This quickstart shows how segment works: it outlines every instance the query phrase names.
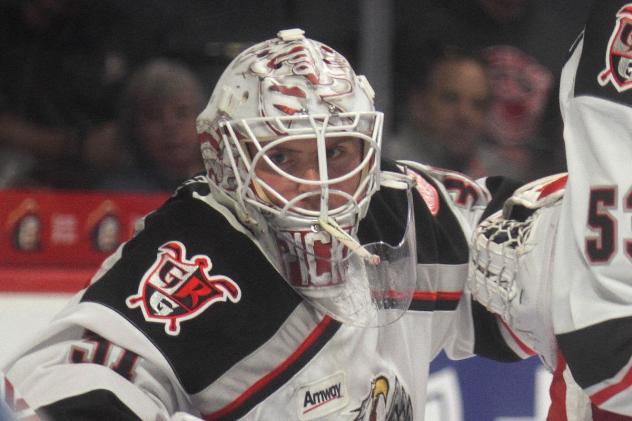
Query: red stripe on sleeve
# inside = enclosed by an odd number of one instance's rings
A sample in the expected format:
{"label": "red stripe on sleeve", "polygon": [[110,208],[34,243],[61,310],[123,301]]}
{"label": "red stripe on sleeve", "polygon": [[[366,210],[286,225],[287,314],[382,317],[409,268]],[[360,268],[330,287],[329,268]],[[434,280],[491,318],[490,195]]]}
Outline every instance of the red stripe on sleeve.
{"label": "red stripe on sleeve", "polygon": [[558,352],[557,359],[557,366],[555,369],[549,390],[551,401],[547,417],[547,421],[568,421],[566,409],[566,397],[567,389],[563,374],[566,367],[566,362],[561,353]]}
{"label": "red stripe on sleeve", "polygon": [[203,416],[205,420],[210,421],[220,419],[233,411],[268,384],[284,371],[292,364],[322,335],[333,319],[326,315],[321,322],[316,327],[305,340],[285,361],[255,383],[233,401],[221,409],[211,414]]}
{"label": "red stripe on sleeve", "polygon": [[413,300],[438,301],[457,301],[462,297],[462,292],[440,292],[442,291],[434,292],[424,292],[418,291],[413,294]]}
{"label": "red stripe on sleeve", "polygon": [[632,385],[632,370],[629,370],[624,376],[621,381],[606,388],[590,396],[592,403],[593,401],[596,405],[600,405],[617,394],[624,390]]}
{"label": "red stripe on sleeve", "polygon": [[522,341],[504,321],[499,317],[496,319],[500,321],[500,322],[519,348],[526,354],[530,356],[533,356],[537,353],[528,346],[522,342]]}

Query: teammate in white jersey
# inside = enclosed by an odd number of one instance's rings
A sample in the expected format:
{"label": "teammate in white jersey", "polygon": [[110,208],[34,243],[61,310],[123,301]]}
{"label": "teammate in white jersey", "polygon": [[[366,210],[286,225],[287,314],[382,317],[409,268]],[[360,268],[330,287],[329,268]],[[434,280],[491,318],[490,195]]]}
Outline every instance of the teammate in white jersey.
{"label": "teammate in white jersey", "polygon": [[538,181],[522,188],[505,204],[505,209],[480,225],[472,245],[470,278],[467,284],[477,300],[499,315],[505,323],[504,334],[522,339],[524,352],[536,351],[555,375],[551,390],[552,404],[548,419],[554,421],[577,420],[632,420],[632,170],[632,17],[632,3],[616,0],[595,2],[584,31],[574,46],[561,78],[560,104],[564,121],[568,174]]}

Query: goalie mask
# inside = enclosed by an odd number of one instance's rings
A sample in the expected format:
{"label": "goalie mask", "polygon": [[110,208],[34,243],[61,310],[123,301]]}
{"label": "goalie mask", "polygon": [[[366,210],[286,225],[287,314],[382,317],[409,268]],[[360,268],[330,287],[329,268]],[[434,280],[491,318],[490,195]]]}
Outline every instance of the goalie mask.
{"label": "goalie mask", "polygon": [[[339,320],[364,325],[383,324],[398,318],[412,295],[409,287],[397,287],[388,293],[371,291],[370,278],[391,276],[390,267],[402,274],[402,262],[410,258],[411,248],[407,241],[384,247],[379,245],[361,246],[356,237],[359,222],[366,214],[371,197],[379,188],[381,176],[379,165],[383,115],[375,110],[373,100],[374,94],[365,77],[356,75],[344,57],[326,45],[304,37],[302,29],[279,31],[277,38],[254,45],[237,56],[221,76],[207,106],[198,118],[197,125],[204,161],[213,194],[219,201],[230,206],[242,223],[250,228],[264,246],[269,257],[286,280],[309,301]],[[387,178],[398,188],[411,189],[405,175],[392,174]],[[377,315],[377,309],[392,309],[387,317]],[[410,273],[405,273],[407,283],[415,283]],[[407,229],[403,239],[410,239],[411,231]]]}

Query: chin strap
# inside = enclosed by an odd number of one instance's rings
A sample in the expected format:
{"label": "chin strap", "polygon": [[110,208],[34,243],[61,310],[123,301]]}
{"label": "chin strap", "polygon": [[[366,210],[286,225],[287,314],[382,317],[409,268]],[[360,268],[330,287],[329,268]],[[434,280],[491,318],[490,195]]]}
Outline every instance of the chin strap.
{"label": "chin strap", "polygon": [[365,259],[370,265],[377,266],[381,260],[379,256],[375,254],[372,254],[356,240],[339,226],[339,224],[333,219],[329,217],[321,217],[319,220],[319,225],[334,238],[335,238],[343,244],[353,252]]}

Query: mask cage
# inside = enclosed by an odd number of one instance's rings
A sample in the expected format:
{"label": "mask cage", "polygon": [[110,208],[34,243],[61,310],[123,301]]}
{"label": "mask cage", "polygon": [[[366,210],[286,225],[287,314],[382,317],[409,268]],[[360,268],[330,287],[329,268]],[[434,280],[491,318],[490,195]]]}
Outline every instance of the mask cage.
{"label": "mask cage", "polygon": [[[220,121],[222,137],[229,155],[230,164],[236,175],[237,197],[243,207],[247,204],[293,223],[313,224],[323,217],[357,215],[360,219],[365,212],[370,198],[379,187],[379,168],[383,119],[382,112],[351,112],[347,113],[267,117]],[[298,177],[283,170],[270,159],[267,152],[281,144],[295,140],[315,141],[317,145],[319,180],[311,180]],[[362,157],[359,164],[344,174],[330,179],[326,154],[326,139],[345,138],[359,138],[363,143]],[[255,168],[261,159],[278,174],[293,182],[314,187],[315,188],[290,199],[284,197],[256,174]],[[360,181],[352,194],[330,187],[349,179],[361,173]],[[297,204],[309,196],[320,196],[320,210],[307,209]],[[345,197],[345,204],[329,210],[329,198],[333,195]],[[257,151],[253,154],[249,153],[247,145],[252,145]],[[274,204],[270,201],[270,196],[282,205]]]}

